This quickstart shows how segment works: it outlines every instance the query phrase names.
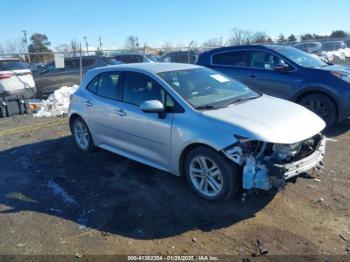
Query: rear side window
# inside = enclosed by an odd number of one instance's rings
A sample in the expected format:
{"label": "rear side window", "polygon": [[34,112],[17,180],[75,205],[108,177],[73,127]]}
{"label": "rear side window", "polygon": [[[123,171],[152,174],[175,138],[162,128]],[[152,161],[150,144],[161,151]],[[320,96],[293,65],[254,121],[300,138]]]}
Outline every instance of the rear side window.
{"label": "rear side window", "polygon": [[180,63],[187,63],[189,62],[193,64],[194,62],[195,64],[196,57],[193,55],[191,53],[189,57],[188,54],[177,54],[172,56],[171,57],[171,62]]}
{"label": "rear side window", "polygon": [[72,59],[65,59],[65,69],[68,70],[76,70],[80,69],[80,60],[79,58],[76,58]]}
{"label": "rear side window", "polygon": [[85,67],[90,67],[94,65],[96,60],[97,59],[91,58],[83,58],[82,61],[82,66]]}
{"label": "rear side window", "polygon": [[116,55],[115,58],[118,61],[125,63],[138,63],[143,62],[143,57],[140,55]]}
{"label": "rear side window", "polygon": [[114,72],[110,73],[104,73],[98,76],[93,80],[91,81],[87,87],[88,90],[102,97],[117,100],[117,91],[118,85],[120,78],[120,73],[118,72]]}
{"label": "rear side window", "polygon": [[212,58],[212,64],[219,65],[235,66],[240,67],[245,67],[248,65],[247,60],[248,60],[247,53],[246,51],[233,51],[229,52],[214,54]]}

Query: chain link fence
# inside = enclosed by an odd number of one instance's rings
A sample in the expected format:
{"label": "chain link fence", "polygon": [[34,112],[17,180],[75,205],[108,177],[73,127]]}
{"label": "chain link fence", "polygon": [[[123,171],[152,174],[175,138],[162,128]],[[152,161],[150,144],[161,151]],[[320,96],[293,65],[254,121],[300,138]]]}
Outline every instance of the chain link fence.
{"label": "chain link fence", "polygon": [[[128,50],[81,50],[58,52],[43,52],[24,54],[6,54],[0,55],[0,97],[7,97],[11,94],[16,96],[27,97],[45,98],[56,90],[63,86],[68,86],[79,85],[85,74],[88,70],[93,68],[124,63],[162,62],[195,63],[200,53],[218,47],[196,47],[190,46],[186,47],[166,48],[151,48],[145,45],[143,48]],[[337,63],[350,65],[350,38],[344,39],[327,39],[288,43],[277,43],[279,44],[293,46],[312,54]]]}

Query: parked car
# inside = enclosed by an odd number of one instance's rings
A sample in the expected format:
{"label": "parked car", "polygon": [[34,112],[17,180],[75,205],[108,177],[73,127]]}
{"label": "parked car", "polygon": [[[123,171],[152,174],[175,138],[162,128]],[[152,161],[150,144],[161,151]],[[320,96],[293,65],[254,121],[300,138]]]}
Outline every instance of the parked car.
{"label": "parked car", "polygon": [[25,63],[21,62],[21,60],[17,58],[0,58],[0,97],[5,98],[3,97],[33,98],[36,93],[36,88],[31,71]]}
{"label": "parked car", "polygon": [[80,58],[82,62],[83,75],[88,70],[93,68],[106,66],[111,65],[119,64],[121,62],[118,62],[113,58],[101,56],[83,56],[82,58],[78,57],[72,57],[64,58],[65,68],[56,68],[55,62],[51,62],[46,65],[40,70],[33,72],[36,84],[38,91],[38,97],[43,97],[47,96],[56,90],[63,86],[80,85]]}
{"label": "parked car", "polygon": [[324,119],[328,126],[345,117],[350,116],[350,70],[344,67],[327,63],[317,58],[298,49],[291,47],[275,45],[258,45],[250,46],[243,46],[227,47],[215,49],[202,53],[199,58],[197,64],[212,68],[232,77],[240,81],[255,90],[266,94],[296,102],[308,108],[316,113]]}
{"label": "parked car", "polygon": [[241,186],[246,190],[254,188],[268,190],[274,187],[283,187],[286,180],[319,165],[323,158],[325,147],[325,139],[320,133],[325,126],[324,121],[311,111],[294,103],[258,93],[246,86],[216,71],[196,65],[168,63],[144,63],[140,64],[119,65],[90,70],[79,88],[71,98],[69,109],[69,122],[76,145],[83,151],[92,151],[96,146],[176,175],[185,175],[190,185],[197,194],[208,200],[226,199],[237,192]]}
{"label": "parked car", "polygon": [[171,52],[166,54],[161,57],[159,61],[162,62],[183,63],[186,63],[195,64],[198,58],[198,53],[193,51],[187,52],[189,51],[178,51],[176,52]]}
{"label": "parked car", "polygon": [[139,52],[133,52],[129,51],[127,52],[121,52],[115,53],[111,55],[113,57],[118,61],[122,63],[151,63],[156,62],[150,57]]}
{"label": "parked car", "polygon": [[297,48],[305,52],[313,54],[320,54],[322,46],[323,45],[319,42],[305,42],[303,43],[297,43],[292,46],[296,48]]}
{"label": "parked car", "polygon": [[29,65],[29,67],[33,74],[35,74],[41,72],[45,69],[46,64],[44,63],[33,63]]}
{"label": "parked car", "polygon": [[345,39],[347,40],[344,40],[345,45],[346,43],[347,48],[350,48],[350,39]]}
{"label": "parked car", "polygon": [[342,41],[329,41],[325,42],[322,42],[322,46],[321,51],[335,51],[340,49],[344,49],[347,48],[346,44]]}

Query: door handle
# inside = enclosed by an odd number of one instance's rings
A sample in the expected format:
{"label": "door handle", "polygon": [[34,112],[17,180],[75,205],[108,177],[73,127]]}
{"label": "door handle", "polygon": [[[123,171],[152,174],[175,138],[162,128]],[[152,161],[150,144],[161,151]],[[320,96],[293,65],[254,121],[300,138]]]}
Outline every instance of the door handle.
{"label": "door handle", "polygon": [[249,76],[250,78],[254,78],[257,77],[257,74],[253,73],[250,73]]}
{"label": "door handle", "polygon": [[86,100],[84,103],[85,105],[89,107],[93,106],[93,103],[89,102],[91,101]]}
{"label": "door handle", "polygon": [[127,115],[125,111],[122,109],[118,109],[114,111],[118,114],[118,115],[123,117]]}

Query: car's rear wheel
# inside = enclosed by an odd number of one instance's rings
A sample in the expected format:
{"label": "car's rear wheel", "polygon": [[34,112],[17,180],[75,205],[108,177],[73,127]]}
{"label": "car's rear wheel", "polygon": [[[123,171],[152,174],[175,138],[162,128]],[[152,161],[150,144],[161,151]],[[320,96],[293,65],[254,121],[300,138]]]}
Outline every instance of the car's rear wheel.
{"label": "car's rear wheel", "polygon": [[74,139],[75,142],[79,149],[85,152],[89,152],[94,150],[95,147],[89,130],[85,122],[79,117],[73,121],[72,127],[72,131]]}
{"label": "car's rear wheel", "polygon": [[237,166],[219,153],[205,146],[200,146],[191,151],[187,156],[185,160],[185,172],[188,182],[194,191],[200,196],[208,200],[224,200],[228,199],[238,191],[239,185],[239,170]]}
{"label": "car's rear wheel", "polygon": [[336,107],[334,103],[330,98],[325,95],[321,94],[312,94],[304,97],[300,100],[300,104],[312,111],[322,118],[326,123],[328,127],[333,125],[336,121],[337,113]]}

